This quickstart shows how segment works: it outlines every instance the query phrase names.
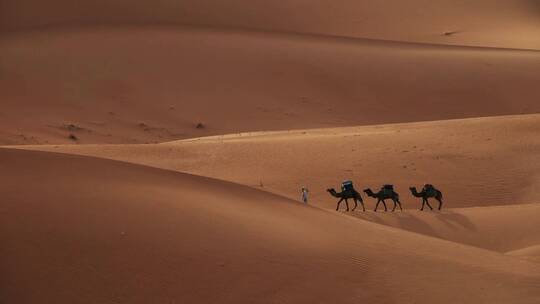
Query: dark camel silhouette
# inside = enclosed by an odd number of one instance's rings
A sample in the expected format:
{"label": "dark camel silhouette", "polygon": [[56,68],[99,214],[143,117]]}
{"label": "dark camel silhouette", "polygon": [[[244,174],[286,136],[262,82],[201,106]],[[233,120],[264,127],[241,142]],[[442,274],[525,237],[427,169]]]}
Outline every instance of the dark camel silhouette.
{"label": "dark camel silhouette", "polygon": [[365,193],[369,196],[378,199],[374,210],[376,213],[379,203],[382,202],[385,209],[385,213],[387,211],[387,207],[385,201],[386,199],[390,199],[393,201],[394,205],[392,212],[394,212],[398,204],[400,208],[401,211],[403,209],[399,200],[399,194],[393,191],[394,190],[389,190],[383,191],[382,188],[379,192],[375,193],[369,188],[364,190]]}
{"label": "dark camel silhouette", "polygon": [[443,203],[442,200],[443,197],[442,192],[434,188],[433,187],[432,191],[427,191],[423,188],[421,192],[417,192],[417,191],[416,187],[411,187],[409,188],[413,196],[422,198],[422,206],[420,210],[423,211],[425,205],[427,204],[427,206],[431,209],[429,210],[433,210],[432,206],[429,203],[428,198],[432,198],[436,199],[439,203],[438,211],[439,209],[440,211]]}
{"label": "dark camel silhouette", "polygon": [[353,211],[357,208],[358,204],[358,200],[361,204],[364,212],[365,212],[365,209],[362,197],[361,196],[357,191],[353,190],[346,190],[338,193],[332,188],[326,190],[333,196],[340,199],[337,203],[336,211],[339,210],[340,203],[341,203],[344,199],[347,207],[347,211],[349,211],[348,199],[353,199],[353,200],[355,204],[354,208],[351,210]]}

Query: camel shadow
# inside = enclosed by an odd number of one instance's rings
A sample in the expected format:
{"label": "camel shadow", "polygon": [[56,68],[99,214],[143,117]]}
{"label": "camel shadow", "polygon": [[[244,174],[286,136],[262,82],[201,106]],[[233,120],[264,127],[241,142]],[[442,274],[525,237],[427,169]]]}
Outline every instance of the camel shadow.
{"label": "camel shadow", "polygon": [[371,212],[366,212],[356,213],[355,211],[354,217],[362,219],[379,224],[386,225],[384,221],[376,214],[372,214]]}
{"label": "camel shadow", "polygon": [[457,227],[461,227],[467,230],[472,231],[477,231],[476,226],[464,215],[451,210],[443,210],[442,212],[438,212],[434,213],[436,219],[442,222],[447,226],[455,230]]}
{"label": "camel shadow", "polygon": [[444,230],[437,229],[434,221],[439,221],[443,223],[445,227],[451,230],[459,230],[464,229],[472,232],[477,230],[476,226],[464,215],[451,210],[447,210],[430,212],[414,210],[409,209],[404,212],[389,213],[359,213],[355,215],[355,217],[379,224],[394,227],[408,231],[439,238],[443,238]]}
{"label": "camel shadow", "polygon": [[397,228],[412,232],[436,237],[440,237],[436,230],[435,230],[426,222],[422,220],[415,214],[411,214],[409,210],[404,212],[370,213],[362,213],[356,217],[358,217],[378,224]]}
{"label": "camel shadow", "polygon": [[409,211],[398,217],[397,218],[398,227],[405,230],[422,234],[437,237],[441,237],[441,235],[427,222],[421,219],[416,212],[413,213]]}

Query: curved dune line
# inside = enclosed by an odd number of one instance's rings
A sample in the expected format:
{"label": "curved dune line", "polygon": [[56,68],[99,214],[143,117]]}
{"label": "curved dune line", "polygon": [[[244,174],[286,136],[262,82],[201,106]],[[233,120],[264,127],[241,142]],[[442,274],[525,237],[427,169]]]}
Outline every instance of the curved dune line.
{"label": "curved dune line", "polygon": [[278,301],[289,303],[312,303],[317,300],[356,304],[359,300],[368,301],[398,302],[405,299],[422,303],[483,302],[501,303],[513,300],[522,303],[532,303],[540,294],[529,283],[538,280],[539,266],[492,252],[402,231],[303,206],[280,197],[239,185],[169,171],[109,160],[53,153],[0,149],[2,197],[0,204],[0,237],[2,241],[2,301],[28,303],[39,301],[62,303],[122,302],[141,303],[151,301],[210,302],[236,303],[241,300],[259,303]]}
{"label": "curved dune line", "polygon": [[[538,135],[540,123],[540,115],[511,116],[370,126],[274,132],[257,132],[191,139],[160,144],[138,145],[98,145],[22,146],[18,148],[81,154],[121,160],[226,180],[259,188],[275,193],[294,199],[299,199],[299,189],[303,186],[309,186],[311,203],[325,208],[334,209],[336,201],[324,190],[330,187],[337,187],[341,180],[352,179],[360,187],[379,187],[386,182],[395,184],[402,198],[404,209],[420,209],[420,201],[409,193],[408,187],[422,185],[428,180],[444,191],[445,208],[524,204],[538,201],[540,144]],[[372,210],[375,202],[364,196],[366,206]],[[519,247],[499,249],[505,251]]]}
{"label": "curved dune line", "polygon": [[345,0],[338,3],[327,0],[310,1],[294,0],[275,2],[257,2],[246,0],[223,1],[211,0],[183,0],[179,1],[161,0],[153,1],[143,0],[131,1],[121,0],[113,2],[101,0],[72,2],[63,0],[45,2],[33,0],[7,0],[2,3],[0,14],[0,31],[7,32],[56,27],[68,28],[84,25],[119,26],[126,25],[201,25],[219,28],[236,28],[318,34],[327,35],[430,43],[540,49],[537,20],[540,12],[537,2],[533,0],[506,1],[502,0],[483,0],[465,4],[452,1],[425,2],[417,0],[404,3],[398,0],[382,2]]}

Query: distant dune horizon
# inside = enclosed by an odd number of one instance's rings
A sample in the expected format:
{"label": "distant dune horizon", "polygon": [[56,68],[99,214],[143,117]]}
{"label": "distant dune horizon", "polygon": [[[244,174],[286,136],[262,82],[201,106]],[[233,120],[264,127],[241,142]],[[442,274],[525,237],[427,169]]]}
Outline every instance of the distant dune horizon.
{"label": "distant dune horizon", "polygon": [[416,0],[405,3],[395,0],[382,2],[345,0],[339,3],[327,0],[308,1],[292,0],[277,2],[238,0],[224,2],[213,0],[155,0],[150,3],[146,0],[119,0],[112,2],[101,0],[72,2],[64,0],[42,2],[34,0],[3,0],[0,15],[0,31],[7,32],[28,30],[51,27],[67,28],[75,26],[101,25],[105,26],[132,25],[188,25],[287,32],[309,34],[443,44],[530,49],[540,49],[538,34],[540,27],[540,5],[534,0],[505,1],[501,0],[482,0],[465,4],[446,0],[433,2]]}
{"label": "distant dune horizon", "polygon": [[[0,0],[0,264],[0,303],[299,303],[540,304],[540,3],[534,0],[423,1],[305,0],[267,1],[241,0],[80,0]],[[404,209],[392,212],[393,202],[385,198],[388,211],[377,200],[386,196],[399,200]],[[352,181],[356,192],[342,190],[343,181]],[[366,208],[356,207],[350,197],[361,198]],[[391,185],[393,190],[374,195],[383,185]],[[421,209],[425,197],[434,209]]]}

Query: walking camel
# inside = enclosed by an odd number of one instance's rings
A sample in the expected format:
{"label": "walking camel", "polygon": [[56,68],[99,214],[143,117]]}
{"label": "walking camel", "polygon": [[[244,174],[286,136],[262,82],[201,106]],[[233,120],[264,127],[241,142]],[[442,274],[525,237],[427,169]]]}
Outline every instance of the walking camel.
{"label": "walking camel", "polygon": [[421,192],[417,192],[417,191],[416,187],[411,187],[409,188],[413,196],[422,198],[422,206],[420,210],[421,211],[423,211],[425,205],[427,204],[427,206],[431,209],[429,210],[433,210],[432,206],[430,205],[428,200],[429,198],[433,198],[439,202],[439,205],[438,210],[441,210],[442,204],[443,204],[442,199],[443,197],[442,192],[436,189],[432,186],[425,185]]}
{"label": "walking camel", "polygon": [[387,207],[385,203],[386,198],[387,199],[391,199],[393,201],[394,205],[392,212],[394,212],[398,204],[402,212],[402,207],[400,202],[399,199],[399,194],[394,191],[393,190],[393,189],[383,187],[379,192],[375,193],[369,188],[365,189],[364,192],[369,196],[375,198],[377,198],[377,201],[376,206],[374,210],[376,213],[379,203],[382,202],[385,209],[385,212],[387,212]]}
{"label": "walking camel", "polygon": [[349,211],[349,208],[348,199],[353,199],[353,200],[355,204],[354,208],[351,210],[353,211],[357,208],[358,204],[358,200],[361,204],[364,212],[365,212],[365,208],[362,197],[361,197],[360,193],[359,193],[353,189],[351,190],[345,190],[339,193],[334,190],[336,189],[331,188],[326,190],[333,196],[340,199],[337,203],[336,211],[339,210],[339,206],[344,199],[347,207],[347,211]]}

